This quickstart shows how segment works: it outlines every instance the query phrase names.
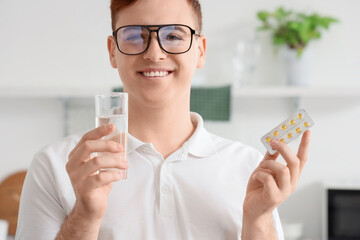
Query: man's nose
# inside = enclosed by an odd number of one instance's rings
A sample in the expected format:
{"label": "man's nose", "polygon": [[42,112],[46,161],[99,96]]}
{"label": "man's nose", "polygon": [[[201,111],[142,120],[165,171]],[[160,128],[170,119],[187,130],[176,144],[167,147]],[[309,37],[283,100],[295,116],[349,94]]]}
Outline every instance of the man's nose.
{"label": "man's nose", "polygon": [[149,47],[143,55],[144,59],[147,60],[155,62],[157,62],[165,59],[167,55],[166,54],[162,49],[159,42],[155,32],[151,34],[151,39]]}

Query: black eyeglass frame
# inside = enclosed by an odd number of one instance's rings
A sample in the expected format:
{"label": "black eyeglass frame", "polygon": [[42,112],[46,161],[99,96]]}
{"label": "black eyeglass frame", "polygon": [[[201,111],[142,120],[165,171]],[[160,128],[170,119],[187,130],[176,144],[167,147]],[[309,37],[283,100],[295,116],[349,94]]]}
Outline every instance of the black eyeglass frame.
{"label": "black eyeglass frame", "polygon": [[[200,32],[197,31],[193,29],[189,26],[182,24],[165,24],[163,25],[128,25],[122,26],[116,29],[112,34],[114,36],[117,47],[120,52],[126,55],[139,55],[147,51],[151,43],[151,38],[152,40],[151,34],[152,32],[156,32],[158,43],[161,49],[165,52],[169,54],[182,54],[188,52],[191,48],[193,39],[193,35],[197,36],[201,36]],[[169,52],[165,50],[161,43],[159,35],[159,30],[164,27],[168,27],[169,26],[180,26],[189,28],[191,33],[191,39],[188,50],[182,52],[176,53]],[[121,51],[118,43],[117,36],[117,32],[121,29],[126,27],[141,27],[147,29],[149,32],[149,39],[146,47],[142,52],[134,54],[124,53],[126,52]],[[153,27],[157,27],[158,28],[153,30],[149,28],[155,28]]]}

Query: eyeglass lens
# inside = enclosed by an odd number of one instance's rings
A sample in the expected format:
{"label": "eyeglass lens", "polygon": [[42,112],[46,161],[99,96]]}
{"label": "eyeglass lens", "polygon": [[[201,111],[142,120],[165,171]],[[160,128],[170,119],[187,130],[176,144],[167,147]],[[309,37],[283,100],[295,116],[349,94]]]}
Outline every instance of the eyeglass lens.
{"label": "eyeglass lens", "polygon": [[[163,26],[158,29],[158,38],[160,45],[166,52],[173,53],[179,53],[186,52],[190,47],[192,35],[190,28],[185,26],[173,25]],[[120,29],[117,33],[117,40],[119,48],[123,53],[130,54],[138,54],[143,52],[148,46],[151,37],[151,33],[149,29],[145,27],[139,26],[128,26]]]}

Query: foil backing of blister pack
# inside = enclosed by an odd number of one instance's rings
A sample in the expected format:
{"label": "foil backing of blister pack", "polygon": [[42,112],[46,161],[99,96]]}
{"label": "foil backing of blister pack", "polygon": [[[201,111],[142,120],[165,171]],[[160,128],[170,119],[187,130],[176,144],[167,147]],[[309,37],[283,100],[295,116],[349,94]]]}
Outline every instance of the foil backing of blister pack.
{"label": "foil backing of blister pack", "polygon": [[276,153],[276,149],[274,151],[270,145],[270,140],[274,139],[287,144],[289,143],[301,135],[307,130],[311,128],[314,124],[314,122],[309,115],[304,109],[299,109],[296,113],[292,114],[289,118],[282,122],[272,130],[270,131],[261,138],[261,142],[263,143],[270,154]]}

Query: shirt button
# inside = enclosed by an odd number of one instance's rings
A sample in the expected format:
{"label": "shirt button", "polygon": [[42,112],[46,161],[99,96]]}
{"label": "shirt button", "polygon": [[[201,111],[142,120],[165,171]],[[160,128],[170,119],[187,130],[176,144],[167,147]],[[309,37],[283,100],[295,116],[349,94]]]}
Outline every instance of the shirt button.
{"label": "shirt button", "polygon": [[167,194],[169,191],[168,187],[163,186],[162,188],[162,192],[165,194]]}

